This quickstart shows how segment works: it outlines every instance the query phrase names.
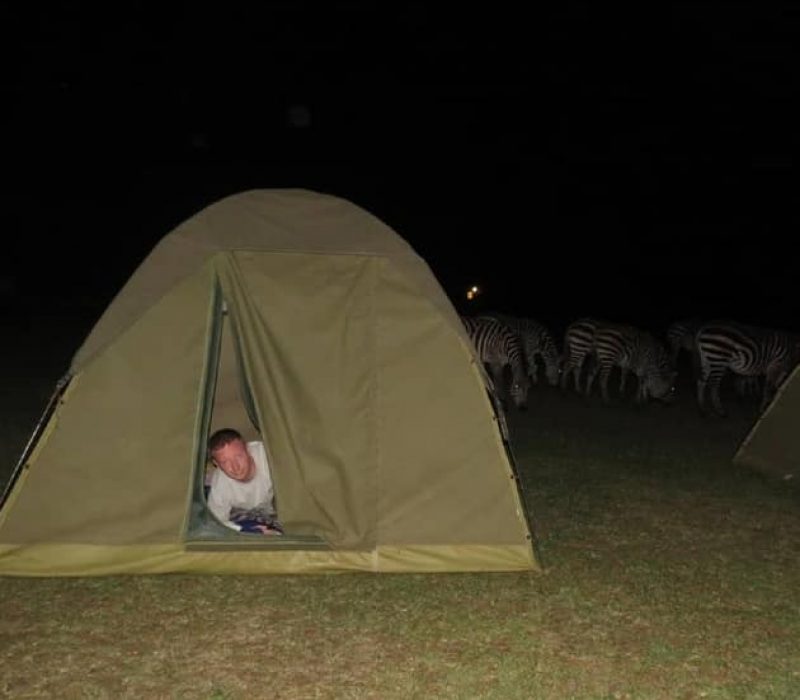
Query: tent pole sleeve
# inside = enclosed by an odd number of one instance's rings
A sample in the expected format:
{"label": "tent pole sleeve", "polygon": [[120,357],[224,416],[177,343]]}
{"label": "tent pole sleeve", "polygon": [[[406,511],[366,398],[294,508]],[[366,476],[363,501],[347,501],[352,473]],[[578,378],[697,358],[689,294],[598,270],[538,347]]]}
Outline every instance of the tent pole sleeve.
{"label": "tent pole sleeve", "polygon": [[533,550],[534,556],[544,570],[545,567],[538,544],[538,539],[534,525],[533,512],[530,507],[527,489],[522,480],[519,470],[517,461],[514,454],[511,442],[507,436],[502,440],[511,468],[514,482],[517,490],[524,516],[528,526],[528,530],[530,537],[530,545]]}
{"label": "tent pole sleeve", "polygon": [[205,508],[204,479],[204,471],[207,459],[207,444],[212,416],[212,410],[216,389],[222,332],[223,318],[226,310],[218,281],[215,274],[212,289],[207,326],[205,358],[203,372],[198,392],[197,413],[194,439],[192,480],[188,495],[188,499],[183,527],[183,535],[185,539],[192,526],[195,508]]}
{"label": "tent pole sleeve", "polygon": [[3,506],[36,444],[41,436],[43,429],[52,415],[58,402],[68,386],[72,378],[71,374],[67,373],[58,381],[54,390],[20,457],[6,485],[0,498],[0,510]]}

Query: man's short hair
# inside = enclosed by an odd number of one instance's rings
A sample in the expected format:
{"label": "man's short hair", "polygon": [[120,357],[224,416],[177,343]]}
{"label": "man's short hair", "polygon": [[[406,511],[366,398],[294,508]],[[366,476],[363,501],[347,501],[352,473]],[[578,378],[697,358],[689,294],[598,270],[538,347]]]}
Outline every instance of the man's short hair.
{"label": "man's short hair", "polygon": [[208,451],[209,457],[213,457],[214,452],[236,440],[244,441],[241,435],[237,430],[229,428],[224,428],[216,431],[211,435],[208,441]]}

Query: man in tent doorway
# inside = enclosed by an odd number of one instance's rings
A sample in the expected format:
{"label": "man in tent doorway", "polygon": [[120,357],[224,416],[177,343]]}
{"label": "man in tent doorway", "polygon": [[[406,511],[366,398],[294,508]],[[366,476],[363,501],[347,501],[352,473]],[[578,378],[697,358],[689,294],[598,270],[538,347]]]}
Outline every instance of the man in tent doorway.
{"label": "man in tent doorway", "polygon": [[209,457],[216,468],[211,477],[208,498],[208,508],[225,526],[238,531],[271,535],[282,534],[283,530],[276,518],[273,489],[264,444],[260,441],[245,442],[239,432],[228,427],[216,431],[208,440]]}

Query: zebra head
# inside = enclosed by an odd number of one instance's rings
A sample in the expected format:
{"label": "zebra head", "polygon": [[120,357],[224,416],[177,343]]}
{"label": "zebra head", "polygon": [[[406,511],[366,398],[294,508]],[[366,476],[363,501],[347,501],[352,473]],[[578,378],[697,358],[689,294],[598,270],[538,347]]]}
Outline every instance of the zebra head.
{"label": "zebra head", "polygon": [[677,372],[673,370],[665,372],[658,372],[648,373],[643,379],[647,395],[664,402],[669,403],[675,398]]}
{"label": "zebra head", "polygon": [[649,346],[647,354],[649,354],[648,370],[642,380],[645,395],[662,401],[669,404],[674,398],[676,388],[677,372],[675,361],[665,346],[651,336],[646,336],[645,347]]}
{"label": "zebra head", "polygon": [[560,383],[561,367],[561,362],[559,357],[555,361],[547,362],[545,366],[545,370],[547,381],[550,386],[556,386]]}

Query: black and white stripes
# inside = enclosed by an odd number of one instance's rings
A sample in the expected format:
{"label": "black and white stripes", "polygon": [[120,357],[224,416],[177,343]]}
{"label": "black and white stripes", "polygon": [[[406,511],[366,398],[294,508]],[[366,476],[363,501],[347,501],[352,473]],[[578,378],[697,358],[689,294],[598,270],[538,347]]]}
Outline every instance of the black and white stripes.
{"label": "black and white stripes", "polygon": [[727,321],[713,321],[701,325],[695,337],[700,366],[700,374],[697,380],[697,400],[701,411],[706,411],[707,391],[714,410],[720,415],[725,415],[720,398],[719,390],[722,379],[729,372],[742,377],[763,377],[761,409],[765,408],[777,389],[798,362],[798,337],[783,331],[744,325]]}
{"label": "black and white stripes", "polygon": [[587,395],[591,390],[592,382],[599,371],[601,392],[604,401],[609,402],[608,381],[611,371],[615,367],[619,367],[621,374],[620,393],[624,393],[626,378],[629,372],[635,375],[638,381],[636,399],[637,403],[643,403],[650,398],[670,400],[674,389],[676,374],[671,358],[665,346],[651,334],[632,326],[617,324],[603,324],[596,329],[594,348],[596,364],[587,381]]}
{"label": "black and white stripes", "polygon": [[[604,402],[610,401],[609,378],[618,367],[620,374],[619,393],[624,396],[628,375],[633,374],[638,380],[635,396],[638,404],[654,399],[670,402],[675,396],[679,366],[686,374],[680,386],[686,385],[689,398],[695,386],[697,402],[703,414],[710,408],[724,416],[720,393],[720,383],[725,389],[726,376],[730,375],[731,401],[748,402],[760,396],[761,410],[765,408],[780,385],[800,361],[800,334],[728,321],[710,321],[697,317],[686,317],[664,326],[660,333],[631,324],[620,323],[593,316],[580,317],[567,325],[563,337],[563,350],[561,354],[547,326],[529,317],[498,313],[485,313],[477,317],[461,316],[479,357],[487,365],[498,395],[509,395],[517,407],[527,405],[528,390],[539,382],[539,370],[543,368],[548,384],[566,390],[572,383],[578,393],[589,395],[597,379]],[[535,390],[544,397],[549,390],[545,387]]]}
{"label": "black and white stripes", "polygon": [[583,393],[589,395],[595,378],[599,373],[601,390],[604,401],[609,401],[608,380],[613,367],[619,367],[621,373],[620,392],[624,392],[628,372],[635,374],[638,380],[636,399],[640,404],[650,398],[669,400],[673,394],[676,372],[671,357],[665,346],[651,334],[632,326],[613,323],[601,319],[585,317],[571,323],[565,333],[563,361],[562,388],[567,388],[570,376],[574,376],[575,389],[580,392],[580,376],[583,365],[588,365],[587,378]]}
{"label": "black and white stripes", "polygon": [[703,321],[699,318],[688,318],[679,320],[671,323],[666,332],[667,341],[670,349],[673,362],[677,361],[682,350],[690,355],[694,355],[696,351],[695,340],[696,333]]}
{"label": "black and white stripes", "polygon": [[573,375],[575,390],[580,392],[580,379],[581,371],[588,358],[592,362],[594,351],[594,338],[597,327],[606,322],[594,318],[584,317],[572,322],[565,331],[562,361],[561,389],[566,389],[569,382],[569,377]]}
{"label": "black and white stripes", "polygon": [[488,317],[477,318],[462,316],[462,321],[481,361],[488,365],[497,391],[501,391],[504,386],[503,372],[505,366],[509,366],[511,371],[511,380],[509,391],[512,400],[517,408],[524,408],[527,403],[528,379],[525,367],[522,343],[516,333],[503,323],[496,319]]}
{"label": "black and white stripes", "polygon": [[485,316],[498,320],[506,325],[518,335],[522,343],[528,374],[533,385],[538,384],[538,370],[539,364],[543,364],[545,376],[549,385],[554,386],[559,383],[560,363],[560,354],[554,338],[547,327],[539,321],[530,318],[513,316],[501,314],[488,314]]}

